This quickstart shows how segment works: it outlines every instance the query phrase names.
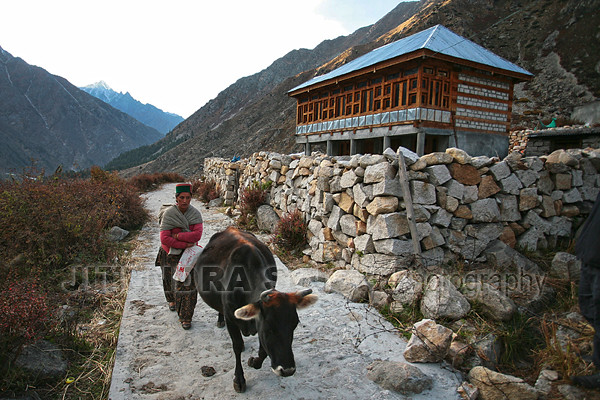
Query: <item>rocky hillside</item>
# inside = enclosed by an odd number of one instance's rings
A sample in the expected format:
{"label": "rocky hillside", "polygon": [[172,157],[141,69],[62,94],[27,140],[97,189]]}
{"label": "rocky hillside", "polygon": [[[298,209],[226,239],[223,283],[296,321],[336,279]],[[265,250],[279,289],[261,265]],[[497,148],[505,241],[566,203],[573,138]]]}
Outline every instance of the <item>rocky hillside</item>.
{"label": "rocky hillside", "polygon": [[518,85],[516,89],[513,121],[516,128],[534,124],[540,114],[545,118],[553,116],[568,119],[574,107],[588,103],[600,96],[600,82],[598,78],[600,24],[596,11],[600,5],[599,0],[543,0],[521,1],[499,0],[423,0],[418,2],[400,3],[397,7],[375,24],[361,29],[351,35],[323,42],[313,50],[294,50],[257,74],[241,79],[223,91],[175,129],[164,139],[145,151],[136,161],[141,165],[124,172],[128,174],[168,170],[188,174],[197,173],[205,157],[215,155],[224,157],[245,156],[260,150],[271,150],[284,153],[302,151],[294,142],[295,101],[286,96],[288,90],[318,74],[322,74],[387,43],[440,23],[452,30],[533,72],[537,76],[530,82]]}
{"label": "rocky hillside", "polygon": [[144,124],[153,128],[163,134],[167,133],[184,120],[182,116],[164,111],[150,104],[144,104],[132,97],[129,92],[125,93],[115,91],[107,85],[105,81],[101,81],[81,88],[80,89],[109,104],[119,110],[133,117]]}
{"label": "rocky hillside", "polygon": [[37,166],[51,173],[60,165],[66,170],[88,168],[93,165],[103,165],[124,151],[152,143],[163,137],[158,131],[143,124],[126,114],[75,87],[63,78],[51,74],[41,68],[30,65],[23,60],[12,55],[0,47],[0,144],[0,173],[19,172],[35,160]]}

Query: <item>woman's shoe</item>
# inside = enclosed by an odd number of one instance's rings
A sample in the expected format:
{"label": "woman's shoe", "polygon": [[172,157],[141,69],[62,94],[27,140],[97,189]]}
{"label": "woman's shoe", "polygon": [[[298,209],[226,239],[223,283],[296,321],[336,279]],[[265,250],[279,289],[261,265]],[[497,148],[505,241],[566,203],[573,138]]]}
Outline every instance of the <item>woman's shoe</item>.
{"label": "woman's shoe", "polygon": [[171,302],[168,304],[169,308],[170,311],[174,311],[176,310],[176,306],[175,302]]}
{"label": "woman's shoe", "polygon": [[191,322],[189,321],[182,321],[181,324],[183,329],[185,330],[189,330],[191,327]]}

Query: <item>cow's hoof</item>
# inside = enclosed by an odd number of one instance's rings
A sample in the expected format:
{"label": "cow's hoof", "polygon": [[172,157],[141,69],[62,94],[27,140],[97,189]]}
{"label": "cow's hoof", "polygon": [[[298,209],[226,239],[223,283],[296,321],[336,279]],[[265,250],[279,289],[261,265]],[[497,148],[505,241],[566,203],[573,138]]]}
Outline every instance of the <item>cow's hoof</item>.
{"label": "cow's hoof", "polygon": [[236,392],[241,393],[245,392],[246,388],[246,384],[245,381],[241,382],[238,382],[234,379],[233,385]]}
{"label": "cow's hoof", "polygon": [[248,360],[248,365],[253,368],[255,369],[259,369],[262,367],[262,363],[258,357],[250,357]]}
{"label": "cow's hoof", "polygon": [[225,321],[218,321],[216,326],[219,328],[224,328],[226,324],[225,325]]}

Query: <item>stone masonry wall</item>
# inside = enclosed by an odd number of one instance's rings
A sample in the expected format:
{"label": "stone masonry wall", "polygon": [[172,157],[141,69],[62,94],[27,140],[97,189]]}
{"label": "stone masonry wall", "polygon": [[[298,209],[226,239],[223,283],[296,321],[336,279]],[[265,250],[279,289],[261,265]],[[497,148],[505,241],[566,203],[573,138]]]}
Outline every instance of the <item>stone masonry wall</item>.
{"label": "stone masonry wall", "polygon": [[581,147],[585,148],[589,147],[594,148],[600,147],[600,127],[576,126],[562,126],[564,127],[551,128],[540,130],[529,129],[510,132],[509,139],[509,152],[516,151],[528,156],[535,156],[546,155],[551,153],[552,141],[558,138],[567,140],[569,136],[581,139]]}
{"label": "stone masonry wall", "polygon": [[[600,189],[600,150],[559,150],[548,156],[524,157],[515,151],[503,160],[483,156],[471,157],[462,150],[452,148],[420,157],[401,147],[407,166],[408,184],[413,205],[422,263],[426,265],[438,265],[445,260],[457,259],[484,261],[488,247],[499,244],[533,250],[554,245],[560,240],[573,238],[576,218],[587,216]],[[272,182],[269,204],[281,215],[300,208],[308,223],[310,248],[304,252],[315,261],[357,270],[370,275],[386,276],[398,270],[401,264],[411,262],[404,258],[413,252],[407,210],[398,172],[397,154],[388,148],[383,155],[363,155],[332,157],[320,154],[309,156],[261,152],[236,163],[214,158],[205,160],[204,172],[207,177],[220,183],[226,201],[231,201],[237,197],[232,177],[239,173],[238,187],[242,188],[255,181]]]}

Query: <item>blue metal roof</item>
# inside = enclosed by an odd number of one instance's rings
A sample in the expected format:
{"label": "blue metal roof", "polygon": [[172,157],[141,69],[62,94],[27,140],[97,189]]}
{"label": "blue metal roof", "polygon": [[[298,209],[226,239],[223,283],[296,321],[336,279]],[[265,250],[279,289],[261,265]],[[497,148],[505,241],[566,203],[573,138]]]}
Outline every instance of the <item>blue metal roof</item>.
{"label": "blue metal roof", "polygon": [[291,92],[368,67],[376,64],[417,50],[426,49],[449,56],[486,65],[504,70],[532,76],[530,72],[510,62],[477,44],[455,33],[440,24],[399,40],[380,47],[328,73],[316,77],[290,90]]}

